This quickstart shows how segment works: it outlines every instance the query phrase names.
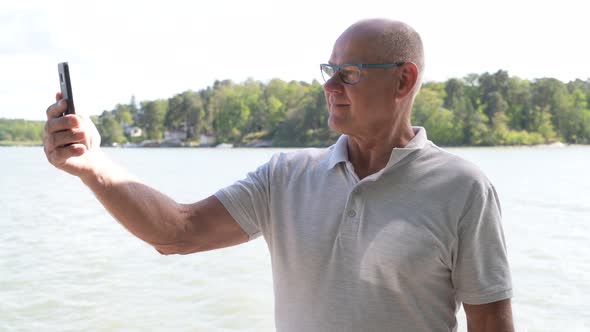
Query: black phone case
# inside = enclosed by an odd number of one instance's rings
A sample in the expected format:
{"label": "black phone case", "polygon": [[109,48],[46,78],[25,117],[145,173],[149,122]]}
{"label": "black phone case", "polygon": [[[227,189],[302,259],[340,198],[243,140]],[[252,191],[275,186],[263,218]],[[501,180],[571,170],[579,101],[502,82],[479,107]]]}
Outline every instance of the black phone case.
{"label": "black phone case", "polygon": [[67,102],[68,108],[64,114],[75,114],[74,100],[73,99],[72,88],[69,70],[69,66],[67,62],[63,62],[58,64],[58,70],[60,82],[60,87],[63,100],[64,98]]}

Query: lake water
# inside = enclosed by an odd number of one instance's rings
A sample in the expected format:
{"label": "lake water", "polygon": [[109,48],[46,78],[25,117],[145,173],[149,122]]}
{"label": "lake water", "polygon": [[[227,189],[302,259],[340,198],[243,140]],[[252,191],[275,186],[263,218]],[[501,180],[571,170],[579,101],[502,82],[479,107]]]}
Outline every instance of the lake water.
{"label": "lake water", "polygon": [[[100,205],[88,189],[77,179],[58,171],[47,163],[41,148],[20,148],[0,147],[0,331],[274,331],[272,284],[269,255],[262,239],[236,247],[185,256],[161,256],[149,246],[127,233]],[[572,146],[563,148],[454,148],[449,150],[478,164],[496,185],[502,202],[505,232],[513,275],[514,290],[513,309],[517,331],[590,331],[590,179],[590,146]],[[181,202],[194,202],[243,177],[279,150],[273,149],[107,149],[106,153],[146,182]],[[460,331],[466,331],[464,315],[460,314]]]}

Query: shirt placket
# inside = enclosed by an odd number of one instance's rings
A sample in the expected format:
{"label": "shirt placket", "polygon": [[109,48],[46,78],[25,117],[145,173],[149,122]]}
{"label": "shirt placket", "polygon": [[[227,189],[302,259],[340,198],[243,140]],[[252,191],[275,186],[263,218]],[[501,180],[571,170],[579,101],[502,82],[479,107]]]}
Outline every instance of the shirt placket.
{"label": "shirt placket", "polygon": [[358,178],[352,169],[352,165],[347,162],[346,167],[347,174],[350,181],[350,191],[348,195],[342,216],[340,231],[341,234],[344,238],[349,239],[356,238],[362,210],[362,201],[360,196],[362,183]]}

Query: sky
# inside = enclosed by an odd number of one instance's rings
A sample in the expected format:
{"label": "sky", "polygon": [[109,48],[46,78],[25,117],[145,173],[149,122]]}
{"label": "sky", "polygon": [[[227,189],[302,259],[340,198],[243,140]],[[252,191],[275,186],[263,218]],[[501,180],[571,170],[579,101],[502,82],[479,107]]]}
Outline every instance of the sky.
{"label": "sky", "polygon": [[230,79],[238,83],[250,78],[264,82],[274,78],[303,81],[321,80],[319,64],[328,61],[335,39],[351,24],[361,19],[377,17],[404,21],[414,27],[423,38],[426,60],[425,81],[440,81],[463,77],[469,74],[507,70],[510,75],[530,80],[551,76],[566,82],[579,78],[585,80],[590,78],[590,0],[520,0],[423,0],[403,1],[387,0],[335,1],[301,0],[292,1],[246,0],[86,1],[45,1],[1,0],[0,5],[0,117],[41,120],[59,88],[57,62],[69,61],[76,111],[93,115],[130,101],[133,95],[139,101],[167,98],[187,90],[200,90],[212,85],[215,80]]}

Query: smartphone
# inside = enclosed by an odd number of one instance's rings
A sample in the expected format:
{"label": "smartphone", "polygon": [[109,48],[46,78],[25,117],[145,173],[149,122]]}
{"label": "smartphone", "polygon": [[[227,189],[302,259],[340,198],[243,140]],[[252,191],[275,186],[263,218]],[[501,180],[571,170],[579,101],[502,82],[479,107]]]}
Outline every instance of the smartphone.
{"label": "smartphone", "polygon": [[74,100],[73,99],[72,88],[69,69],[69,66],[67,62],[63,62],[58,64],[58,69],[60,84],[62,99],[65,99],[67,102],[67,109],[64,115],[69,114],[75,114]]}

